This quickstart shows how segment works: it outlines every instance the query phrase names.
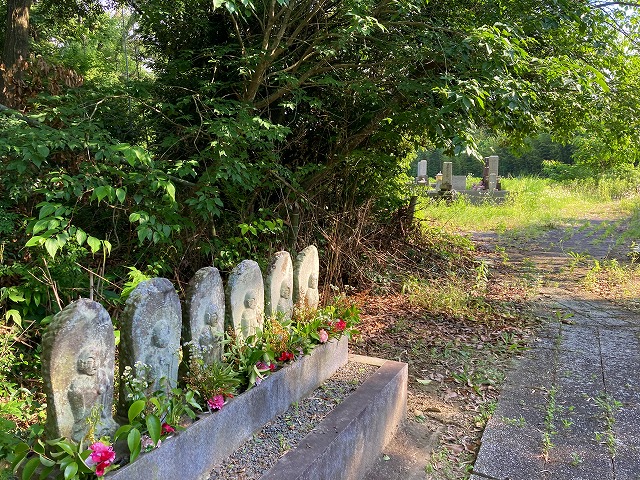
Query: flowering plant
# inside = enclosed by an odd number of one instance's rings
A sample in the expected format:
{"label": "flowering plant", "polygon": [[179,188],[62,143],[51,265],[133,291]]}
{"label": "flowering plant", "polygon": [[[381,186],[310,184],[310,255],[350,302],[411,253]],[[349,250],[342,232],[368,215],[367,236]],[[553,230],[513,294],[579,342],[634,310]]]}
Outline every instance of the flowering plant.
{"label": "flowering plant", "polygon": [[[67,480],[85,480],[103,476],[109,471],[119,467],[113,463],[115,459],[115,452],[107,439],[103,438],[84,448],[82,442],[78,443],[64,438],[43,441],[38,437],[32,445],[22,442],[14,448],[12,466],[14,473],[22,466],[21,478],[27,480],[38,474],[38,478],[46,478],[53,473]],[[27,459],[30,453],[34,454]]]}
{"label": "flowering plant", "polygon": [[108,468],[108,467],[112,465],[115,459],[115,452],[112,446],[102,442],[98,441],[89,446],[90,454],[85,460],[85,464],[90,468],[95,467],[95,474],[99,477],[104,475]]}

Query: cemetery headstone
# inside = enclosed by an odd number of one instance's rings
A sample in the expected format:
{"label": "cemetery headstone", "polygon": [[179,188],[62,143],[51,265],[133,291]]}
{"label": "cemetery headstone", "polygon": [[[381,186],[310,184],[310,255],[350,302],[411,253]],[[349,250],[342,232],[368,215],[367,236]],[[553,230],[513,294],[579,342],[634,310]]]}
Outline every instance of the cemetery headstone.
{"label": "cemetery headstone", "polygon": [[442,170],[443,174],[442,181],[440,189],[448,191],[452,189],[452,162],[443,162],[443,168]]}
{"label": "cemetery headstone", "polygon": [[[164,278],[154,278],[142,282],[132,291],[126,302],[122,316],[121,337],[119,359],[121,377],[126,366],[132,367],[135,378],[144,379],[149,385],[150,391],[175,388],[177,383],[180,354],[180,336],[182,320],[180,301],[171,282]],[[120,395],[120,413],[122,414],[127,398],[124,382],[121,382]],[[143,364],[144,372],[140,371],[135,365]]]}
{"label": "cemetery headstone", "polygon": [[427,174],[427,160],[422,160],[418,162],[416,182],[419,183],[424,183],[428,181]]}
{"label": "cemetery headstone", "polygon": [[230,275],[226,289],[226,316],[228,324],[233,328],[239,338],[245,338],[255,334],[256,329],[263,329],[264,299],[264,284],[261,271],[257,263],[250,260],[244,260],[234,268]]}
{"label": "cemetery headstone", "polygon": [[487,157],[488,159],[489,175],[493,174],[498,175],[499,161],[499,156],[495,155],[494,155]]}
{"label": "cemetery headstone", "polygon": [[293,312],[293,268],[290,254],[285,251],[280,251],[275,254],[270,263],[265,278],[265,315],[269,317],[278,315],[285,319],[290,319]]}
{"label": "cemetery headstone", "polygon": [[304,309],[314,310],[318,308],[319,302],[319,293],[318,289],[319,273],[319,258],[317,249],[313,244],[304,249],[297,255],[294,268],[294,303]]}
{"label": "cemetery headstone", "polygon": [[452,189],[458,192],[461,192],[466,190],[467,177],[463,175],[453,175],[452,178]]}
{"label": "cemetery headstone", "polygon": [[223,283],[218,269],[214,267],[206,267],[197,271],[189,284],[186,294],[186,299],[184,313],[185,340],[190,343],[190,348],[192,352],[202,357],[205,365],[209,365],[213,363],[222,361],[225,312],[225,297]]}
{"label": "cemetery headstone", "polygon": [[97,420],[94,431],[96,437],[114,434],[117,426],[112,417],[115,347],[114,330],[109,314],[100,304],[88,299],[80,299],[67,306],[53,317],[43,336],[42,345],[42,364],[44,385],[47,401],[46,435],[50,438],[66,437],[78,442],[84,439],[91,427],[89,418]]}
{"label": "cemetery headstone", "polygon": [[489,191],[493,191],[496,190],[497,186],[497,175],[494,173],[490,173],[489,176]]}

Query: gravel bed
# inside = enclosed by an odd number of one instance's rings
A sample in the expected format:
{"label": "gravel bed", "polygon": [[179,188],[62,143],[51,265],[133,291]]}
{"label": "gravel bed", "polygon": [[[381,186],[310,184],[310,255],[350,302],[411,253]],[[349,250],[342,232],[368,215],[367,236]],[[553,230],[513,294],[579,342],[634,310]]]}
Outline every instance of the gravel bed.
{"label": "gravel bed", "polygon": [[212,471],[209,480],[249,480],[258,479],[269,469],[289,450],[293,448],[310,432],[339,404],[345,399],[380,367],[354,362],[349,362],[335,373],[306,398],[290,406],[286,412],[267,424],[249,440],[236,450],[227,460]]}

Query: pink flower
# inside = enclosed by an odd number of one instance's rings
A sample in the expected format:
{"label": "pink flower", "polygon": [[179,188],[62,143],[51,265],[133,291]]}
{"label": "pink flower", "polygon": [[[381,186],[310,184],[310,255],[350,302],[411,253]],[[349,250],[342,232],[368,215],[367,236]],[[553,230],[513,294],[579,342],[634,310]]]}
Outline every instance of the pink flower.
{"label": "pink flower", "polygon": [[207,404],[210,410],[219,410],[223,407],[224,403],[224,399],[223,395],[217,395],[207,400]]}
{"label": "pink flower", "polygon": [[326,343],[328,340],[329,336],[326,330],[324,329],[322,329],[318,332],[320,344],[321,343]]}
{"label": "pink flower", "polygon": [[175,432],[176,431],[174,427],[167,423],[163,423],[162,426],[161,434],[163,435],[167,435]]}
{"label": "pink flower", "polygon": [[147,452],[153,449],[155,445],[154,444],[153,440],[151,439],[149,435],[145,434],[141,436],[141,450],[145,452]]}
{"label": "pink flower", "polygon": [[92,452],[85,462],[90,467],[95,466],[96,468],[95,472],[98,477],[104,475],[106,469],[115,459],[115,452],[112,447],[100,442],[96,442],[88,447]]}
{"label": "pink flower", "polygon": [[258,370],[265,371],[270,369],[270,367],[264,362],[260,361],[256,363],[256,367]]}
{"label": "pink flower", "polygon": [[346,323],[344,320],[340,319],[339,319],[333,324],[334,328],[338,331],[343,331],[346,327]]}

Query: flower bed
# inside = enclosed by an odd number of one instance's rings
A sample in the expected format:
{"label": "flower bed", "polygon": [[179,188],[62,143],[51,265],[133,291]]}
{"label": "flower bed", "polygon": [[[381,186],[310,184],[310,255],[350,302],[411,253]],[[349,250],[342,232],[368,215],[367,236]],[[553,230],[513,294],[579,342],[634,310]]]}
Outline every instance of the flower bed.
{"label": "flower bed", "polygon": [[124,480],[134,478],[138,480],[180,480],[200,478],[227,457],[258,429],[284,411],[293,403],[306,396],[339,368],[347,362],[347,337],[337,341],[331,341],[317,347],[309,354],[268,376],[256,387],[232,399],[218,412],[206,414],[184,431],[164,441],[161,447],[138,457],[134,463],[109,473],[106,477],[111,480]]}

